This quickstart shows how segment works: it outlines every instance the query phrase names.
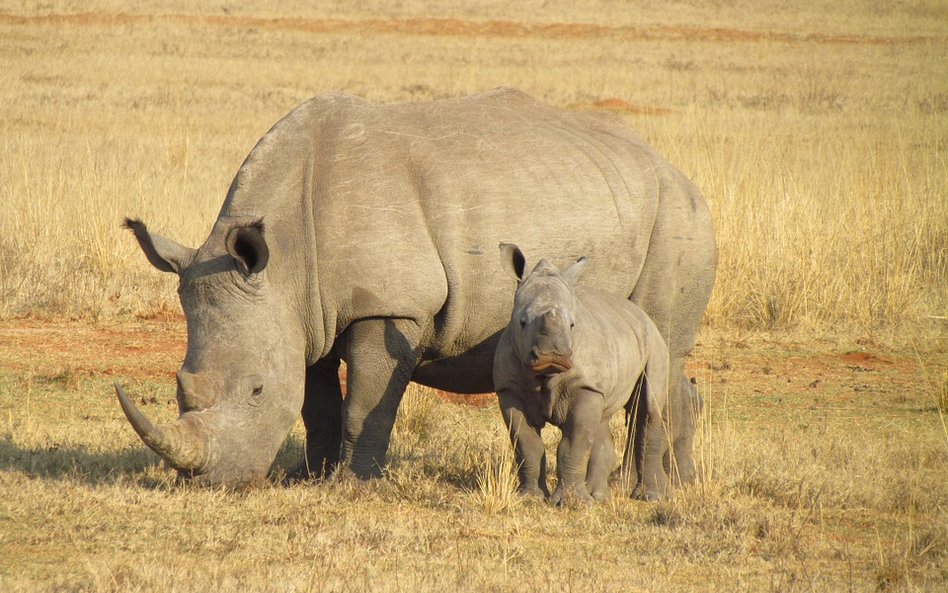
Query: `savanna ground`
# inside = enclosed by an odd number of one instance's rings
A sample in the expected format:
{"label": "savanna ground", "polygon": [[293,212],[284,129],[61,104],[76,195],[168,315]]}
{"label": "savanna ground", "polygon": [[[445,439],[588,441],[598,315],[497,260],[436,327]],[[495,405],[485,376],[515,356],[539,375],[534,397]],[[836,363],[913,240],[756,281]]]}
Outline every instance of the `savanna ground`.
{"label": "savanna ground", "polygon": [[[277,3],[125,3],[98,0],[56,3],[7,2],[0,5],[0,587],[5,591],[364,591],[705,591],[942,591],[948,586],[948,443],[944,415],[948,407],[948,163],[948,7],[942,2],[586,2],[367,2],[285,7]],[[487,397],[460,405],[413,386],[399,415],[387,478],[366,484],[346,480],[283,488],[278,476],[302,456],[299,425],[287,441],[268,488],[236,493],[181,486],[131,432],[110,390],[120,379],[152,418],[175,416],[173,375],[185,351],[185,335],[171,279],[151,270],[118,222],[135,214],[184,243],[198,245],[209,228],[233,174],[258,137],[292,106],[321,91],[343,90],[381,101],[426,100],[480,91],[509,84],[565,108],[614,110],[704,189],[714,214],[721,254],[718,282],[690,369],[706,399],[697,451],[701,474],[698,484],[657,505],[633,502],[617,488],[612,502],[587,509],[553,509],[513,497],[512,461],[495,404]]]}

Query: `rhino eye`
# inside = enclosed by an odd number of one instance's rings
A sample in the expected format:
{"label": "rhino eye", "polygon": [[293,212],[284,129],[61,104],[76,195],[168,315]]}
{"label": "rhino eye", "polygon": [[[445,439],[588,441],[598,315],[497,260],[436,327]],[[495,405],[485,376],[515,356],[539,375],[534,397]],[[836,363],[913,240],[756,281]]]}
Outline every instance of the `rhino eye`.
{"label": "rhino eye", "polygon": [[253,387],[252,394],[254,396],[259,396],[262,394],[263,390],[263,386],[261,385],[257,385]]}

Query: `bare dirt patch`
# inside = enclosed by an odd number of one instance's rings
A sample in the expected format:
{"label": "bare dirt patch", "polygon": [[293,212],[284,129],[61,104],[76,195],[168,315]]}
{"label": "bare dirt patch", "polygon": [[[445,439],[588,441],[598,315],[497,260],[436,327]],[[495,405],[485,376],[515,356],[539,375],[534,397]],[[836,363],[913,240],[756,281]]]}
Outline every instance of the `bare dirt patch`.
{"label": "bare dirt patch", "polygon": [[65,371],[83,375],[135,379],[165,379],[173,381],[186,349],[185,326],[181,321],[128,321],[92,325],[87,323],[26,320],[0,321],[0,368],[9,371],[48,375]]}
{"label": "bare dirt patch", "polygon": [[675,112],[671,110],[663,107],[646,106],[634,104],[619,98],[608,98],[591,102],[574,103],[567,106],[574,110],[603,110],[621,114],[649,115],[656,116],[669,115]]}
{"label": "bare dirt patch", "polygon": [[875,45],[882,46],[926,43],[937,39],[926,36],[880,36],[813,33],[805,34],[717,27],[654,25],[612,27],[585,23],[549,23],[535,24],[501,20],[478,21],[449,18],[364,19],[356,20],[325,18],[270,18],[230,15],[199,15],[177,14],[147,15],[89,12],[88,13],[33,15],[28,16],[0,13],[0,23],[11,25],[55,25],[114,27],[168,23],[183,26],[195,25],[264,30],[297,31],[311,33],[359,33],[465,37],[586,39],[604,37],[627,41],[679,40],[718,43],[755,42],[810,43],[837,45]]}

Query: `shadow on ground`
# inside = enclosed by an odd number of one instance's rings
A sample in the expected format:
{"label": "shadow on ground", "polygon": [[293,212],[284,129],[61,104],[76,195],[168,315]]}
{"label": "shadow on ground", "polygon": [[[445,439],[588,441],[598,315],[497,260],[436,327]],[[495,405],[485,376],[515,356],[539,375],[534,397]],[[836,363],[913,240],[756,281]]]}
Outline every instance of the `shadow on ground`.
{"label": "shadow on ground", "polygon": [[[16,443],[8,434],[0,437],[0,471],[20,473],[29,477],[54,481],[66,480],[92,485],[112,483],[125,480],[129,480],[149,488],[165,487],[174,477],[170,470],[149,471],[160,467],[163,461],[143,445],[139,447],[131,447],[117,451],[92,451],[84,446],[52,445],[48,447],[28,448]],[[270,475],[276,478],[298,462],[303,446],[298,438],[292,435],[283,444]]]}
{"label": "shadow on ground", "polygon": [[130,448],[119,451],[91,451],[85,446],[74,447],[59,445],[36,448],[26,448],[14,442],[10,436],[2,436],[0,440],[0,470],[21,473],[30,477],[57,480],[65,479],[78,480],[87,483],[98,483],[114,481],[117,476],[131,476],[159,463],[157,456],[142,448]]}

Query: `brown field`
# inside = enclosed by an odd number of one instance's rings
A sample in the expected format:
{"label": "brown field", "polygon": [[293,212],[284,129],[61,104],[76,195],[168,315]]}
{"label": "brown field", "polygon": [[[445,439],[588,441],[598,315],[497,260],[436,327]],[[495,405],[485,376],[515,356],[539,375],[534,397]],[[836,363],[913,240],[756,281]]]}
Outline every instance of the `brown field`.
{"label": "brown field", "polygon": [[[0,591],[20,591],[944,591],[948,585],[948,152],[948,5],[938,0],[880,3],[863,0],[620,2],[377,1],[284,7],[282,3],[92,2],[36,3],[13,0],[0,9]],[[152,270],[119,224],[124,215],[138,216],[185,244],[203,241],[237,166],[260,136],[294,105],[321,91],[342,90],[380,101],[426,100],[481,91],[511,85],[563,107],[617,112],[701,187],[712,206],[721,252],[718,282],[690,368],[707,400],[698,445],[700,483],[657,505],[630,501],[618,486],[611,502],[588,509],[554,509],[517,499],[502,422],[491,397],[465,398],[412,387],[399,414],[387,478],[364,484],[345,479],[284,488],[278,478],[301,457],[302,427],[296,426],[275,465],[272,485],[237,493],[182,486],[135,437],[114,400],[110,384],[121,380],[150,416],[174,418],[174,376],[187,345],[173,280]]]}

